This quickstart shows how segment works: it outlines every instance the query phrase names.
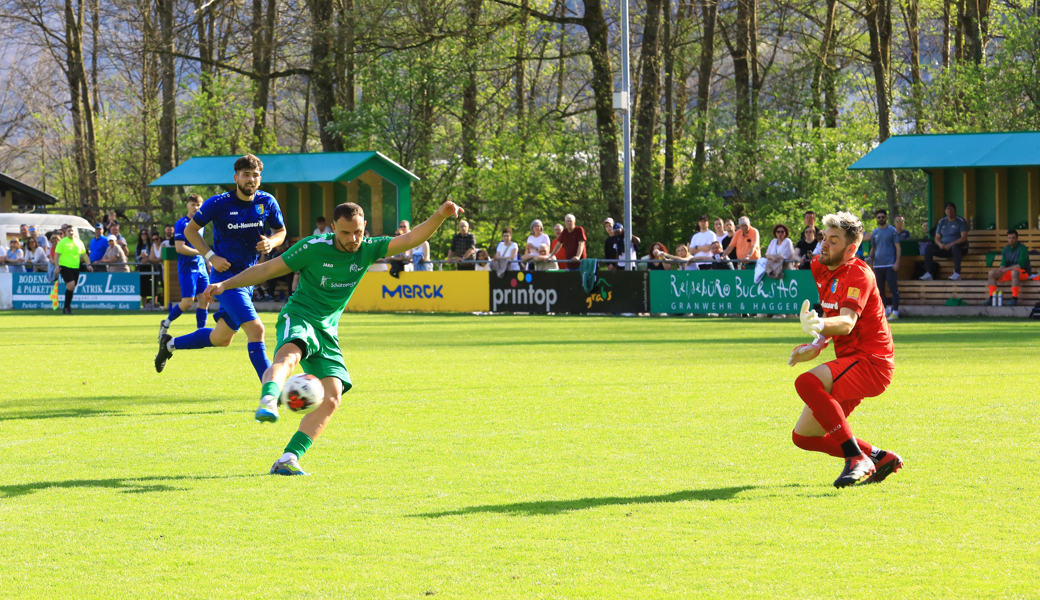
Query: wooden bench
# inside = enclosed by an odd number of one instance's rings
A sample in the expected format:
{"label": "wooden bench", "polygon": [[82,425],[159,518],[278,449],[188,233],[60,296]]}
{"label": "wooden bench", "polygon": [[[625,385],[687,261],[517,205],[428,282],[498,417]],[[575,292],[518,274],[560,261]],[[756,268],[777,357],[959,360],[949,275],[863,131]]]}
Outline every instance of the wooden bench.
{"label": "wooden bench", "polygon": [[[929,281],[899,281],[900,305],[944,305],[949,298],[961,298],[970,305],[982,305],[988,298],[988,287],[985,281],[972,280],[952,281],[945,280]],[[1023,283],[1019,301],[1019,306],[1031,306],[1040,300],[1040,281],[1027,281]],[[1011,297],[1010,284],[1002,283],[999,288],[1003,293],[1005,301]]]}

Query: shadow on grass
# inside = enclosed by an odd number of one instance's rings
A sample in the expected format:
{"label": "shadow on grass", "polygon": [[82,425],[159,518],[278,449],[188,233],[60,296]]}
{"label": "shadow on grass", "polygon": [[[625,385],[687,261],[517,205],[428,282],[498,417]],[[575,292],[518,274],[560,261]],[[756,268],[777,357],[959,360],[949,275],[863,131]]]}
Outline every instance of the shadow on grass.
{"label": "shadow on grass", "polygon": [[226,410],[192,411],[175,411],[132,413],[95,409],[60,409],[58,410],[40,411],[10,416],[0,416],[0,422],[22,420],[36,420],[70,418],[122,417],[163,416],[177,416],[223,414],[233,412]]}
{"label": "shadow on grass", "polygon": [[255,477],[259,475],[233,475],[231,476],[166,476],[135,478],[90,479],[79,479],[60,481],[39,482],[16,485],[10,485],[0,486],[0,499],[14,498],[49,489],[102,488],[114,489],[119,490],[123,493],[138,493],[186,491],[187,488],[174,486],[163,482],[218,479],[226,479],[246,477]]}
{"label": "shadow on grass", "polygon": [[741,492],[757,488],[759,486],[738,486],[734,487],[679,491],[668,494],[627,497],[605,497],[568,500],[541,501],[494,505],[486,505],[467,507],[451,511],[416,514],[412,517],[435,518],[483,513],[499,513],[519,516],[554,515],[574,511],[606,506],[670,503],[690,501],[715,501],[732,499]]}

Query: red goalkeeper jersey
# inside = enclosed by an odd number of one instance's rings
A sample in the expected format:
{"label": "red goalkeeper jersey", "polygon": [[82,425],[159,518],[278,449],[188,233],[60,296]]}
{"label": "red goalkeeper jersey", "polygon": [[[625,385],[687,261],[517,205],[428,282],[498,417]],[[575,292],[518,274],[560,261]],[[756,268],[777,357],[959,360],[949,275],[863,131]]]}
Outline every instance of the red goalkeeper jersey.
{"label": "red goalkeeper jersey", "polygon": [[855,311],[859,318],[852,331],[847,335],[833,337],[833,342],[837,358],[865,354],[873,364],[883,367],[894,368],[894,349],[892,337],[884,312],[884,306],[872,270],[860,258],[853,258],[833,271],[821,264],[817,256],[811,263],[812,272],[817,285],[825,317],[839,316],[841,307]]}

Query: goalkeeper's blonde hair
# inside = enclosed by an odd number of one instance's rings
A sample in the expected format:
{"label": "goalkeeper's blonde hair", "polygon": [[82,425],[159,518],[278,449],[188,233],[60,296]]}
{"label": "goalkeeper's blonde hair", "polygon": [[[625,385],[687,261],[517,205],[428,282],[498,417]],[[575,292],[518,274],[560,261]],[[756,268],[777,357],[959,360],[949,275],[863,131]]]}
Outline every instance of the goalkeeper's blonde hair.
{"label": "goalkeeper's blonde hair", "polygon": [[864,230],[862,223],[859,218],[848,212],[838,212],[833,214],[829,214],[823,217],[822,221],[826,228],[836,227],[844,231],[847,245],[852,244],[858,244],[862,241]]}

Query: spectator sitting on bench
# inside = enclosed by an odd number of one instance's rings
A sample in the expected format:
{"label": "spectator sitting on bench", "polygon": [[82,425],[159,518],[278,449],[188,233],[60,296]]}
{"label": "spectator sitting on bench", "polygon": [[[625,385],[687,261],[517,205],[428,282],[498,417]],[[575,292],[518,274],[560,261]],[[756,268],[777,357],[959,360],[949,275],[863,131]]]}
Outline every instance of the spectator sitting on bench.
{"label": "spectator sitting on bench", "polygon": [[947,203],[945,207],[946,216],[937,222],[934,240],[926,247],[924,260],[925,272],[920,280],[932,280],[932,267],[935,255],[946,258],[953,257],[954,271],[949,280],[961,280],[960,271],[962,257],[967,254],[968,246],[967,240],[968,232],[968,227],[964,219],[958,216],[956,206],[952,203]]}
{"label": "spectator sitting on bench", "polygon": [[909,231],[905,229],[905,219],[902,215],[898,215],[893,219],[893,224],[897,232],[898,241],[906,241],[910,239],[911,235]]}
{"label": "spectator sitting on bench", "polygon": [[1003,302],[1005,306],[1016,306],[1020,291],[1021,281],[1029,278],[1031,271],[1028,250],[1024,245],[1019,243],[1017,230],[1007,230],[1008,245],[1002,250],[1001,266],[988,272],[989,296],[986,304],[992,306],[999,282],[1011,282],[1012,290],[1012,298]]}

